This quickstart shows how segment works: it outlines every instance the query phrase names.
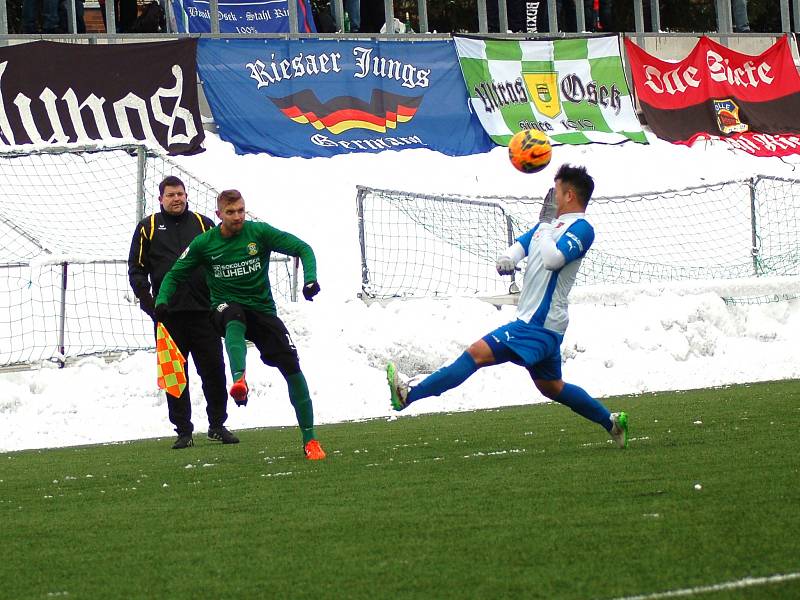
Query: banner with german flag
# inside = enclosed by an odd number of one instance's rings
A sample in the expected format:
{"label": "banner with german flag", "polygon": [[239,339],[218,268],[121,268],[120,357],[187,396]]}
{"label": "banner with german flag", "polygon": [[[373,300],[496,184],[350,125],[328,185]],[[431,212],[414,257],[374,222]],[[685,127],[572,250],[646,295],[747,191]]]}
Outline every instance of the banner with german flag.
{"label": "banner with german flag", "polygon": [[389,149],[428,148],[450,155],[466,155],[489,151],[494,145],[470,109],[452,41],[401,42],[368,40],[351,41],[303,40],[200,39],[198,50],[198,71],[221,138],[232,143],[239,154],[264,153],[284,157],[313,157],[355,152],[378,152]]}
{"label": "banner with german flag", "polygon": [[755,56],[738,53],[704,36],[684,60],[675,63],[663,61],[647,53],[629,39],[625,40],[637,97],[648,125],[658,137],[675,143],[688,143],[711,136],[730,140],[736,147],[753,154],[770,156],[798,152],[795,136],[778,135],[800,133],[800,78],[791,53],[788,36],[784,36],[762,54]]}

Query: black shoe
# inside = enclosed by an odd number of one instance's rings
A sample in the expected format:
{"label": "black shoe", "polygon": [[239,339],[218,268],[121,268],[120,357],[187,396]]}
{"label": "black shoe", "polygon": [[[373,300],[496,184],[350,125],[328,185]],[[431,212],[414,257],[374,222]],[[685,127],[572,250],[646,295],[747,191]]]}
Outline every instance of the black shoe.
{"label": "black shoe", "polygon": [[194,445],[193,440],[192,433],[188,434],[180,435],[178,437],[172,446],[172,449],[184,449],[190,447]]}
{"label": "black shoe", "polygon": [[208,439],[214,441],[222,441],[223,444],[235,444],[239,443],[239,439],[226,428],[221,426],[219,427],[213,427],[208,429]]}

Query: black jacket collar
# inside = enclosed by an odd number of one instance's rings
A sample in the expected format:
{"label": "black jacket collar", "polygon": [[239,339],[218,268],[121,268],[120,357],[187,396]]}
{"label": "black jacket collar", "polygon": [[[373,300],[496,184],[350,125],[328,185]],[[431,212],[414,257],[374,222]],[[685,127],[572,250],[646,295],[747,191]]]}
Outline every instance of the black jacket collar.
{"label": "black jacket collar", "polygon": [[164,219],[169,220],[175,223],[181,223],[187,219],[190,214],[189,208],[187,203],[187,207],[184,212],[177,216],[172,215],[168,213],[164,210],[163,206],[160,205],[160,211]]}

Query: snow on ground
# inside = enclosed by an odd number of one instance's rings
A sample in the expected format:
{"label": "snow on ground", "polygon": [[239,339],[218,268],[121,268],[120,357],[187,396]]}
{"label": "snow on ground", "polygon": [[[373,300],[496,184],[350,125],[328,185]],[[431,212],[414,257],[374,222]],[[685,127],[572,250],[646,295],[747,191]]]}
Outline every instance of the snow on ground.
{"label": "snow on ground", "polygon": [[[262,155],[235,156],[231,146],[210,134],[203,154],[177,159],[181,166],[219,189],[236,187],[243,193],[249,210],[263,219],[308,241],[316,252],[322,292],[315,300],[278,307],[299,349],[319,423],[390,416],[384,372],[385,361],[392,359],[409,375],[432,371],[457,356],[469,344],[515,315],[513,307],[498,308],[476,299],[430,299],[367,305],[356,298],[361,279],[355,203],[355,185],[421,192],[444,192],[476,195],[543,196],[561,162],[586,165],[596,181],[596,195],[666,190],[763,174],[799,178],[800,159],[755,158],[729,150],[722,142],[687,148],[652,139],[652,145],[557,147],[552,165],[533,177],[515,172],[508,163],[504,147],[482,155],[455,158],[424,150],[347,155],[326,159],[280,159]],[[629,295],[615,307],[599,295],[575,291],[570,326],[563,345],[564,377],[599,397],[800,377],[800,301],[728,307],[715,292],[699,289],[694,293],[654,286]],[[0,451],[173,436],[163,395],[156,389],[154,354],[141,351],[109,363],[99,358],[86,358],[63,370],[47,364],[30,371],[0,373],[0,415],[6,433],[0,441]],[[410,406],[406,413],[475,409],[543,401],[522,368],[505,365],[479,371],[460,388]],[[249,405],[240,409],[230,402],[228,426],[233,429],[296,424],[280,373],[261,364],[254,348],[248,355]],[[201,433],[207,428],[202,391],[191,367],[194,425]]]}

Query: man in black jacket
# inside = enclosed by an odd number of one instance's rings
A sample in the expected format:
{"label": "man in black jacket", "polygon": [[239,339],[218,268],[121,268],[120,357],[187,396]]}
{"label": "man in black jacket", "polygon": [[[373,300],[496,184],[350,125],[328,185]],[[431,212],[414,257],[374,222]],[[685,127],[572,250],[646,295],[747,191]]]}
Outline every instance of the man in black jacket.
{"label": "man in black jacket", "polygon": [[[215,225],[208,217],[189,211],[184,183],[178,177],[168,176],[159,185],[160,212],[149,215],[138,224],[133,236],[128,263],[129,281],[143,311],[155,321],[154,298],[158,293],[163,278],[193,239]],[[222,343],[211,322],[209,292],[203,271],[199,268],[187,282],[178,289],[169,302],[169,312],[163,323],[186,359],[191,355],[200,378],[206,400],[209,425],[208,438],[228,444],[238,443],[239,439],[223,426],[226,420],[227,393]],[[190,397],[187,372],[187,385],[179,398],[167,393],[169,418],[178,436],[172,448],[181,449],[193,446]]]}

